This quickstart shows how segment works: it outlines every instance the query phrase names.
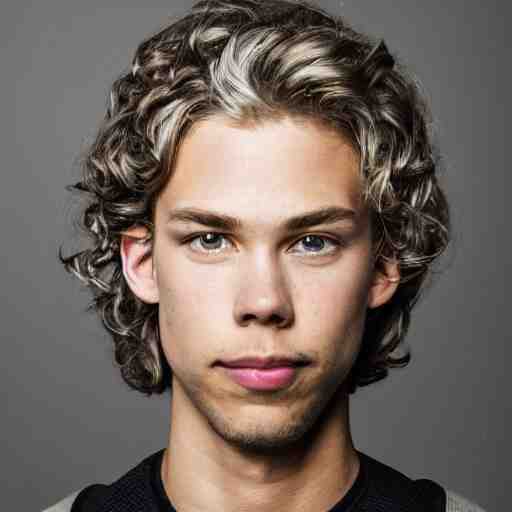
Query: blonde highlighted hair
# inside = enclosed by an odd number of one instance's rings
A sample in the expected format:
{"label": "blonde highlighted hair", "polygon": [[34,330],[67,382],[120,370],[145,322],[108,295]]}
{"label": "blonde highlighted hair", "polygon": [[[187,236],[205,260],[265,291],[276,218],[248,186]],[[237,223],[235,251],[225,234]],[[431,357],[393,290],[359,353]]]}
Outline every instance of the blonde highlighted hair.
{"label": "blonde highlighted hair", "polygon": [[411,310],[417,301],[436,258],[443,252],[449,242],[449,218],[447,200],[438,182],[437,171],[439,164],[431,139],[429,114],[417,84],[392,57],[383,41],[377,42],[351,28],[343,18],[333,16],[309,2],[280,0],[203,0],[195,4],[190,12],[138,46],[130,69],[113,83],[106,116],[84,160],[81,181],[69,187],[88,199],[79,221],[91,240],[87,248],[65,257],[60,249],[59,256],[66,269],[91,288],[94,297],[89,307],[98,312],[114,343],[115,359],[128,386],[145,393],[160,393],[171,387],[172,373],[161,349],[158,328],[158,305],[142,303],[132,292],[123,277],[120,253],[121,233],[136,225],[147,227],[150,241],[154,232],[154,203],[171,176],[179,146],[192,124],[219,113],[239,122],[257,122],[287,114],[319,120],[349,139],[360,154],[366,199],[371,209],[377,259],[394,258],[399,262],[401,281],[391,302],[367,312],[362,348],[349,377],[349,391],[384,378],[390,368],[406,365],[411,358],[408,350],[397,356],[409,326]]}

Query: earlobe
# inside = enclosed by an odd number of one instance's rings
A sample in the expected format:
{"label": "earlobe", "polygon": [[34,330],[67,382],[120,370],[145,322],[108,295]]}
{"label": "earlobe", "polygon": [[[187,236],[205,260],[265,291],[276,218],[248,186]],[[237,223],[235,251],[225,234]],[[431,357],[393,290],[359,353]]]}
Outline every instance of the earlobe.
{"label": "earlobe", "polygon": [[400,276],[399,265],[396,260],[385,260],[379,266],[380,268],[375,267],[373,279],[369,292],[368,299],[368,308],[376,308],[384,304],[390,300],[396,291],[400,282]]}
{"label": "earlobe", "polygon": [[125,231],[122,235],[121,240],[121,253],[123,274],[129,287],[136,296],[145,303],[158,303],[159,297],[156,277],[156,273],[154,272],[151,252],[152,248],[151,241],[144,241],[148,233],[147,228],[138,226]]}

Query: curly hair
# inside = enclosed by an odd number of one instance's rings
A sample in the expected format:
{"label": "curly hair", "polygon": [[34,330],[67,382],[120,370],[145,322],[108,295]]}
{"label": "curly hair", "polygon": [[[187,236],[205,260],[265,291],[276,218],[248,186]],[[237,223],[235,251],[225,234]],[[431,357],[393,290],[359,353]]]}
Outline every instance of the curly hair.
{"label": "curly hair", "polygon": [[180,144],[193,122],[224,113],[236,122],[261,121],[283,115],[313,118],[337,130],[352,143],[360,156],[360,171],[364,179],[364,197],[371,209],[377,263],[392,258],[400,264],[400,283],[390,302],[367,312],[360,353],[348,377],[349,392],[386,377],[390,368],[406,366],[411,357],[408,349],[397,355],[410,324],[410,315],[436,259],[446,249],[450,236],[448,203],[435,175],[440,165],[430,131],[431,117],[418,85],[389,52],[386,45],[352,29],[343,18],[333,16],[309,2],[285,0],[201,0],[188,13],[139,45],[130,68],[113,83],[105,118],[85,156],[80,181],[67,187],[88,200],[78,222],[89,236],[90,246],[65,258],[60,247],[59,257],[64,266],[90,288],[94,295],[88,309],[97,311],[114,341],[115,360],[127,385],[149,395],[171,389],[172,372],[161,349],[158,324],[158,304],[146,304],[133,294],[123,276],[120,249],[121,234],[133,225],[147,228],[149,243],[154,235],[154,208],[157,197],[171,177]]}

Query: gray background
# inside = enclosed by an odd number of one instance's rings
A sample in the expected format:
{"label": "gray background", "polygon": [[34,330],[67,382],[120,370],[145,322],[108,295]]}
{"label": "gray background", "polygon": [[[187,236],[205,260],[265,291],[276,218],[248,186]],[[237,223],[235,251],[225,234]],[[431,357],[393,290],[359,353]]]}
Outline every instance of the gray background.
{"label": "gray background", "polygon": [[[181,13],[191,3],[154,0],[145,6],[132,0],[44,1],[22,0],[3,5],[0,21],[1,55],[2,170],[1,207],[2,350],[0,380],[4,413],[2,421],[3,510],[38,510],[90,482],[111,482],[149,454],[165,445],[169,418],[167,396],[148,399],[126,388],[111,361],[110,342],[96,318],[83,312],[90,296],[57,264],[57,246],[73,238],[71,223],[72,201],[63,187],[77,177],[76,159],[100,122],[110,82],[128,65],[138,41],[164,24],[170,14]],[[384,38],[391,50],[404,60],[421,81],[431,101],[446,166],[443,179],[451,201],[456,238],[443,273],[414,313],[409,339],[414,360],[407,369],[395,371],[388,380],[357,392],[353,404],[353,427],[356,447],[414,477],[430,477],[478,502],[490,511],[507,509],[505,488],[510,482],[509,458],[510,404],[504,370],[511,355],[505,291],[510,282],[504,268],[510,246],[509,214],[505,209],[505,195],[510,191],[510,173],[505,164],[505,112],[509,109],[510,70],[510,40],[505,40],[505,21],[511,11],[508,2],[458,0],[413,2],[406,0],[347,0],[341,10],[356,27]],[[340,3],[323,1],[321,5],[339,13]]]}

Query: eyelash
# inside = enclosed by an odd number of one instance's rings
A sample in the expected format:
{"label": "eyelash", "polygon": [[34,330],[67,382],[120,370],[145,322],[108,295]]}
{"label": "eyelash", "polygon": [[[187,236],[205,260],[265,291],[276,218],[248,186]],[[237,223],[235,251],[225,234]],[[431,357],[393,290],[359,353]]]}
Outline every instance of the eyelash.
{"label": "eyelash", "polygon": [[[317,238],[332,244],[333,248],[327,252],[321,250],[319,251],[305,251],[314,257],[329,255],[336,253],[344,244],[341,240],[335,239],[329,236],[313,233],[312,234],[308,234],[297,240],[294,244],[304,240],[308,237]],[[209,234],[212,234],[218,237],[223,237],[226,241],[228,238],[225,234],[213,231],[205,231],[196,233],[182,242],[184,244],[191,245],[193,241],[199,240]],[[206,250],[194,251],[207,255],[213,255],[222,252],[220,248],[213,250]]]}

